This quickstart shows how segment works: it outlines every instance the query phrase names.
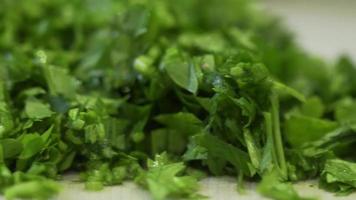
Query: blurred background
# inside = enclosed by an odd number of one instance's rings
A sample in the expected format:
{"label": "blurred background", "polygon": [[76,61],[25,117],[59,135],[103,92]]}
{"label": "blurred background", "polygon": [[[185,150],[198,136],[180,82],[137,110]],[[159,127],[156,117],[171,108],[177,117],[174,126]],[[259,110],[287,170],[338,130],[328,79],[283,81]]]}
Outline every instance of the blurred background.
{"label": "blurred background", "polygon": [[343,53],[349,54],[356,62],[356,0],[262,0],[261,4],[265,7],[268,12],[271,12],[283,17],[284,23],[296,34],[298,42],[306,49],[327,59],[334,60],[339,55]]}

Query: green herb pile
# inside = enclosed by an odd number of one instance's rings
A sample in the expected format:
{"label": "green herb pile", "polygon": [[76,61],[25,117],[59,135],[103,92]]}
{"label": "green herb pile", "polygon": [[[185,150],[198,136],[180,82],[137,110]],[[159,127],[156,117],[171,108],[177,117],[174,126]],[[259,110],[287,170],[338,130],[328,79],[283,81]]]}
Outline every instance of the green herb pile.
{"label": "green herb pile", "polygon": [[302,199],[292,187],[291,182],[309,179],[319,179],[321,188],[341,194],[348,194],[356,190],[356,157],[354,153],[356,144],[356,66],[345,56],[334,64],[329,64],[307,53],[294,42],[293,35],[280,24],[278,19],[267,14],[254,3],[246,0],[18,0],[0,0],[0,191],[8,199],[20,198],[47,199],[59,192],[58,180],[67,172],[77,172],[88,190],[99,190],[108,185],[117,185],[129,179],[148,189],[155,200],[171,198],[200,199],[198,180],[204,177],[226,175],[236,177],[238,188],[243,188],[243,181],[259,181],[258,191],[265,196],[279,200]]}

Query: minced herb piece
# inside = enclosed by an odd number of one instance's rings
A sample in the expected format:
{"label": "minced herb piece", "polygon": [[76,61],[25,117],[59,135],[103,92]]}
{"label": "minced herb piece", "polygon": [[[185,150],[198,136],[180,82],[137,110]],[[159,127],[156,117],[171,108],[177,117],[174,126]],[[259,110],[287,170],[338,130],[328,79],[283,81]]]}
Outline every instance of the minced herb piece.
{"label": "minced herb piece", "polygon": [[265,196],[276,199],[308,199],[297,194],[290,182],[320,178],[320,186],[342,195],[356,190],[355,175],[356,111],[356,67],[348,57],[343,56],[333,65],[309,54],[296,44],[291,33],[274,17],[267,14],[250,0],[74,0],[18,0],[2,0],[0,8],[0,192],[7,198],[47,199],[59,193],[57,181],[68,171],[78,172],[87,190],[99,190],[108,185],[117,185],[129,180],[134,181],[151,192],[153,198],[159,200],[171,198],[192,199],[207,198],[199,193],[198,177],[227,175],[236,177],[240,185],[243,180],[262,180],[258,190]]}
{"label": "minced herb piece", "polygon": [[291,183],[285,182],[282,180],[280,180],[281,175],[279,175],[275,172],[271,172],[271,173],[265,175],[262,180],[258,187],[258,191],[263,195],[270,198],[277,200],[315,200],[315,198],[311,198],[301,197],[293,187]]}

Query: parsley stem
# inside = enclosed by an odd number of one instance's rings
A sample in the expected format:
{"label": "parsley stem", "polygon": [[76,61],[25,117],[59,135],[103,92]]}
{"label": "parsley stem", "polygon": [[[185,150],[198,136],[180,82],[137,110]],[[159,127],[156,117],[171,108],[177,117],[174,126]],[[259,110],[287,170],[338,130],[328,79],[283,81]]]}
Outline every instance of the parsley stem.
{"label": "parsley stem", "polygon": [[271,103],[271,110],[273,126],[273,131],[274,145],[276,153],[277,158],[282,175],[285,178],[287,178],[287,168],[282,140],[281,132],[280,127],[279,108],[279,100],[277,94],[273,93],[270,97]]}
{"label": "parsley stem", "polygon": [[265,120],[266,136],[267,137],[266,140],[265,148],[272,149],[271,153],[272,159],[272,160],[276,166],[279,166],[277,157],[276,152],[273,147],[274,147],[274,143],[273,138],[274,140],[273,134],[272,117],[271,113],[269,112],[265,112],[264,115]]}

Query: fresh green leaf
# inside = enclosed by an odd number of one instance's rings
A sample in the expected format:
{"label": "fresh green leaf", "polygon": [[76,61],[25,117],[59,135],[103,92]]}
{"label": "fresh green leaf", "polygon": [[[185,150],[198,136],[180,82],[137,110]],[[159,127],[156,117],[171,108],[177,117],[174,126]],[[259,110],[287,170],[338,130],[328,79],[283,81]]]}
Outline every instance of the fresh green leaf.
{"label": "fresh green leaf", "polygon": [[26,115],[31,119],[35,120],[39,120],[50,117],[54,114],[53,113],[50,108],[48,104],[45,104],[38,101],[28,100],[27,102],[26,100],[25,111]]}
{"label": "fresh green leaf", "polygon": [[22,199],[26,198],[26,199],[30,198],[37,199],[47,199],[52,197],[57,194],[60,190],[60,188],[59,184],[53,181],[47,180],[45,181],[32,181],[21,183],[18,184],[6,189],[4,193],[5,193],[5,197],[10,200],[15,199],[22,198]]}
{"label": "fresh green leaf", "polygon": [[170,78],[179,86],[187,90],[192,93],[196,93],[198,89],[198,80],[196,74],[194,65],[190,59],[183,55],[182,51],[181,53],[177,48],[171,48],[166,51],[166,53],[161,64],[162,68],[166,71]]}
{"label": "fresh green leaf", "polygon": [[155,117],[155,120],[164,125],[168,128],[176,130],[180,132],[180,134],[186,133],[185,134],[191,135],[199,133],[203,129],[203,125],[202,121],[197,118],[197,117],[190,113],[178,112],[180,113],[170,114],[166,114]]}
{"label": "fresh green leaf", "polygon": [[68,74],[68,72],[63,68],[52,66],[44,66],[43,69],[44,76],[47,82],[49,89],[50,93],[53,95],[62,95],[65,97],[69,98],[73,98],[75,97],[77,85],[78,85],[76,80]]}
{"label": "fresh green leaf", "polygon": [[264,176],[261,182],[258,186],[258,191],[263,195],[272,199],[279,200],[312,200],[316,198],[311,198],[301,197],[296,191],[293,187],[291,183],[281,181],[278,174],[274,173],[271,173]]}
{"label": "fresh green leaf", "polygon": [[352,99],[346,98],[337,103],[335,110],[335,116],[336,120],[342,124],[352,126],[356,121],[356,104]]}
{"label": "fresh green leaf", "polygon": [[224,142],[220,140],[216,137],[212,135],[206,134],[201,134],[196,136],[196,140],[199,145],[207,149],[208,155],[224,159],[233,165],[237,171],[241,170],[242,171],[244,175],[250,176],[251,172],[248,166],[248,164],[250,161],[247,153],[237,148],[230,144]]}
{"label": "fresh green leaf", "polygon": [[21,140],[21,141],[23,148],[23,149],[21,153],[19,156],[20,159],[28,159],[35,155],[41,151],[45,144],[45,142],[41,137],[40,135],[36,134],[25,134]]}
{"label": "fresh green leaf", "polygon": [[330,159],[326,161],[325,166],[321,174],[321,176],[320,185],[324,188],[330,191],[336,192],[339,194],[344,194],[342,195],[348,194],[354,191],[356,188],[355,178],[356,174],[356,164],[354,163],[338,159]]}
{"label": "fresh green leaf", "polygon": [[329,120],[324,120],[316,118],[306,116],[298,115],[292,115],[287,119],[285,123],[285,127],[284,132],[285,130],[286,137],[290,144],[296,147],[300,147],[309,142],[315,141],[321,138],[331,131],[338,127],[337,123]]}
{"label": "fresh green leaf", "polygon": [[23,148],[22,144],[18,140],[7,138],[9,139],[6,139],[0,140],[0,145],[2,148],[2,153],[4,158],[13,158],[22,152],[22,148]]}
{"label": "fresh green leaf", "polygon": [[157,200],[161,200],[165,199],[169,197],[181,197],[187,199],[197,199],[198,195],[195,193],[198,189],[198,184],[196,179],[190,176],[179,176],[179,173],[183,171],[185,167],[183,163],[169,163],[167,159],[165,154],[160,154],[162,155],[157,155],[155,160],[148,160],[148,170],[145,175],[145,178],[148,189],[152,192],[153,198]]}

